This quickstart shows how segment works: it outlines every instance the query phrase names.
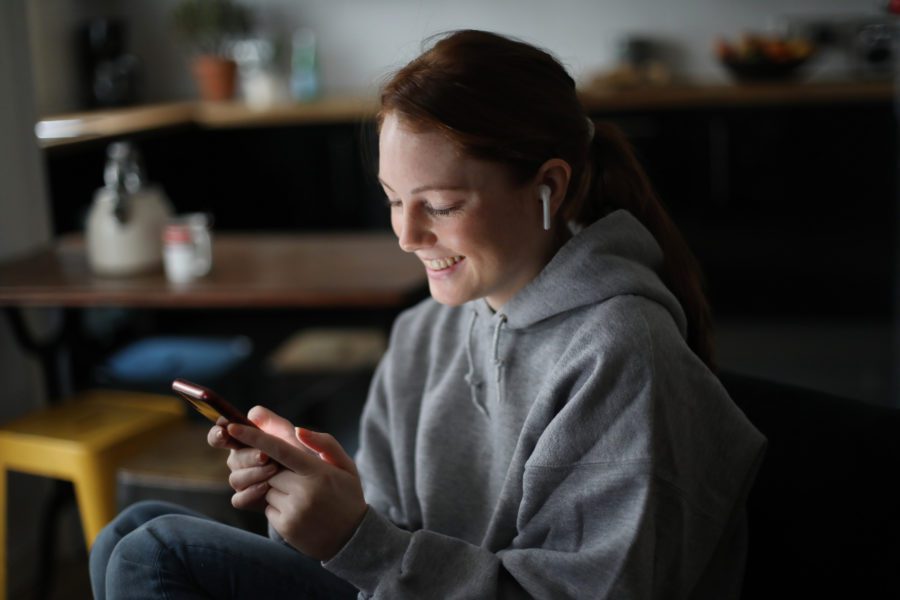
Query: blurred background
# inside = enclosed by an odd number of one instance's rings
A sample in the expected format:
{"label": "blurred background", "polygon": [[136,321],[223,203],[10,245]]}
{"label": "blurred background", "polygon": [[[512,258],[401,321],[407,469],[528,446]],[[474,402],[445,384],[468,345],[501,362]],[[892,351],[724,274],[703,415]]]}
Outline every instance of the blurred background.
{"label": "blurred background", "polygon": [[[315,232],[386,230],[387,214],[372,172],[375,149],[370,121],[380,81],[422,50],[428,36],[458,28],[481,28],[515,36],[550,50],[575,76],[590,115],[618,123],[630,137],[664,200],[702,263],[714,309],[720,367],[883,405],[900,406],[898,257],[897,133],[894,82],[898,67],[897,2],[869,0],[669,0],[455,1],[415,0],[246,0],[205,21],[199,0],[3,0],[0,11],[0,260],[19,257],[61,235],[84,232],[96,191],[103,186],[110,142],[125,141],[141,156],[141,177],[157,186],[175,213],[202,212],[213,216],[216,231]],[[281,346],[292,332],[318,324],[316,316],[249,310],[238,327],[230,314],[169,311],[159,314],[113,308],[82,311],[75,322],[86,345],[72,356],[64,378],[73,389],[104,384],[114,354],[149,336],[186,332],[250,340],[240,377]],[[36,522],[48,488],[40,479],[23,476],[10,485],[10,514],[17,514],[8,549],[11,597],[34,598],[38,580]],[[0,422],[44,405],[47,393],[36,363],[15,343],[7,321],[0,319]],[[85,583],[77,516],[73,510],[55,540],[59,580]],[[199,58],[208,54],[233,63],[233,84],[207,89],[197,78]],[[28,310],[26,320],[35,331],[53,331],[62,317],[60,310]],[[300,384],[282,379],[277,392],[288,400]],[[356,410],[343,411],[340,427],[353,428]],[[359,397],[365,390],[364,379],[341,392]],[[142,124],[152,109],[164,109],[164,118]],[[349,322],[367,324],[362,316],[343,315]],[[67,597],[62,582],[49,591]]]}
{"label": "blurred background", "polygon": [[[829,44],[813,69],[817,75],[836,75],[888,66],[884,63],[867,65],[866,48],[878,44],[875,23],[891,23],[888,14],[879,0],[761,0],[754,2],[716,2],[712,0],[681,0],[660,4],[649,0],[596,2],[573,0],[552,4],[530,0],[500,0],[488,3],[466,0],[447,4],[431,1],[306,0],[301,2],[260,0],[243,3],[253,9],[253,32],[269,38],[287,40],[300,28],[308,27],[315,33],[321,66],[321,88],[326,94],[371,92],[389,70],[400,66],[420,52],[426,37],[455,28],[481,28],[517,36],[553,51],[582,83],[618,62],[622,56],[623,42],[632,37],[644,37],[665,46],[666,59],[674,61],[685,74],[700,80],[726,80],[727,74],[720,66],[712,48],[717,37],[735,38],[744,32],[777,33],[800,29]],[[37,112],[42,116],[79,109],[82,83],[76,32],[92,18],[121,19],[125,50],[140,58],[140,101],[160,102],[197,97],[186,61],[191,43],[177,34],[172,14],[179,0],[81,0],[39,0],[28,3],[28,38],[33,57]]]}

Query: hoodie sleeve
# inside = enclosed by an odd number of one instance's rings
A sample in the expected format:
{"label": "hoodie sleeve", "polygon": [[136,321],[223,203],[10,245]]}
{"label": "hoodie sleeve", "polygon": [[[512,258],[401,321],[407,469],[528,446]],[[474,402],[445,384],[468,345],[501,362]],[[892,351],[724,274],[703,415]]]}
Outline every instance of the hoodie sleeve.
{"label": "hoodie sleeve", "polygon": [[[391,506],[400,495],[390,490],[393,473],[383,471],[367,515],[349,543],[324,566],[360,589],[364,597],[405,598],[440,597],[475,598],[537,597],[551,598],[685,598],[695,588],[717,551],[729,555],[743,512],[737,509],[741,486],[719,488],[711,499],[682,484],[681,472],[691,477],[707,468],[713,471],[700,479],[719,476],[718,463],[737,471],[742,481],[759,448],[741,447],[742,457],[729,456],[729,425],[723,420],[718,443],[693,445],[677,436],[658,435],[658,431],[680,426],[658,410],[656,396],[666,387],[666,400],[677,403],[692,390],[655,371],[655,360],[635,361],[633,353],[640,349],[625,345],[613,354],[601,355],[591,352],[566,357],[572,368],[555,382],[555,391],[566,396],[561,408],[538,436],[524,473],[515,535],[507,547],[494,551],[448,536],[394,522],[392,511],[403,515],[410,507]],[[392,466],[387,405],[376,395],[366,428],[370,453],[365,468]],[[720,453],[701,464],[678,464],[698,460],[694,452]],[[719,588],[712,597],[736,597],[736,591]],[[658,452],[670,452],[672,461],[656,461]],[[702,430],[701,424],[694,424],[689,434]]]}
{"label": "hoodie sleeve", "polygon": [[[371,507],[351,541],[325,567],[359,588],[364,597],[385,598],[528,598],[653,598],[653,590],[653,548],[652,524],[642,517],[648,493],[647,485],[631,482],[631,475],[619,474],[605,478],[602,486],[614,490],[616,501],[610,510],[600,512],[582,525],[596,529],[572,529],[560,540],[561,530],[577,518],[561,508],[559,500],[596,505],[609,501],[609,492],[584,488],[583,481],[587,473],[570,473],[562,477],[562,492],[532,503],[538,512],[531,522],[523,523],[521,538],[509,547],[496,553],[460,540],[425,530],[410,532],[397,527]],[[555,543],[535,542],[540,535],[547,535]],[[573,488],[579,488],[575,498],[565,496]]]}

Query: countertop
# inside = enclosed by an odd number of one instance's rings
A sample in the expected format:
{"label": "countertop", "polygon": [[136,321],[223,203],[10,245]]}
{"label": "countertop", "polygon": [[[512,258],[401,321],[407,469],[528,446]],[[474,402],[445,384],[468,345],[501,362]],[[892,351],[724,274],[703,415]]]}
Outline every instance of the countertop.
{"label": "countertop", "polygon": [[[193,125],[213,129],[290,125],[364,122],[374,117],[378,106],[375,97],[325,97],[313,102],[282,104],[264,108],[255,108],[240,102],[180,102],[48,116],[40,120],[34,128],[41,147],[46,148],[170,127]],[[688,84],[626,89],[581,89],[579,93],[586,108],[591,114],[635,110],[660,110],[725,107],[824,104],[846,102],[888,102],[894,96],[894,84],[889,81],[842,81],[838,82],[735,84]]]}

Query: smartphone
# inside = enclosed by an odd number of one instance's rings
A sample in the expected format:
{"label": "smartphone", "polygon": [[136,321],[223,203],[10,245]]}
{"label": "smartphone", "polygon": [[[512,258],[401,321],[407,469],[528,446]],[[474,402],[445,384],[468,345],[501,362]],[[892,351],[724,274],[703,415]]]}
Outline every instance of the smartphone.
{"label": "smartphone", "polygon": [[243,413],[212,390],[183,379],[175,379],[172,384],[172,389],[181,396],[201,414],[215,424],[221,416],[231,423],[236,423],[253,427],[257,427]]}

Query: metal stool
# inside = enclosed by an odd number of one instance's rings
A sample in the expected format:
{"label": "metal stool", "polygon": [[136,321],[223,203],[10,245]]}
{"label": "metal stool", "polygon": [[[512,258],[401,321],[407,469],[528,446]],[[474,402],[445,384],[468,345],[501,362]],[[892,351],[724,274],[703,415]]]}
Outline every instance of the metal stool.
{"label": "metal stool", "polygon": [[0,426],[0,600],[6,597],[6,578],[7,474],[10,470],[71,481],[74,487],[86,545],[89,549],[97,533],[116,515],[115,493],[116,467],[124,459],[145,446],[154,437],[184,419],[185,410],[182,402],[176,398],[151,394],[105,390],[96,390],[82,393],[58,405],[35,411]]}

